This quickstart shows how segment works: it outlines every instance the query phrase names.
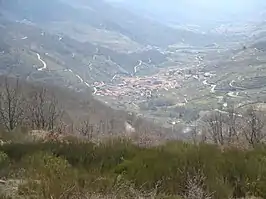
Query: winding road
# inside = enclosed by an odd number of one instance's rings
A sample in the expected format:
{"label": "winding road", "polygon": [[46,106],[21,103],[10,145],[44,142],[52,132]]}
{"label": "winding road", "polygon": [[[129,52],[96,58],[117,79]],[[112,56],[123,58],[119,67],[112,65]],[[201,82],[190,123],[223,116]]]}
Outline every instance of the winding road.
{"label": "winding road", "polygon": [[[239,96],[239,92],[235,92],[231,91],[227,93],[228,96],[234,98],[242,98]],[[232,85],[237,81],[233,80],[229,83],[229,86],[234,89],[243,90],[245,90],[245,88]],[[239,80],[239,77],[238,78]]]}
{"label": "winding road", "polygon": [[[216,111],[223,114],[228,114],[226,115],[231,114],[229,112],[220,110],[219,109],[215,109],[215,111]],[[239,117],[243,117],[243,115],[239,114],[233,113],[233,115]]]}
{"label": "winding road", "polygon": [[89,88],[90,88],[90,85],[85,81],[77,74],[76,74],[70,69],[68,69],[68,71],[75,75],[77,78]]}
{"label": "winding road", "polygon": [[38,69],[38,71],[42,71],[47,68],[47,65],[45,61],[41,59],[40,54],[38,53],[36,53],[38,60],[42,63],[43,67]]}
{"label": "winding road", "polygon": [[217,86],[218,85],[208,83],[206,79],[202,82],[204,85],[211,86],[211,90],[210,91],[211,93],[215,93],[215,89]]}
{"label": "winding road", "polygon": [[117,74],[113,76],[111,80],[111,81],[115,80],[115,79],[117,76]]}
{"label": "winding road", "polygon": [[[43,67],[38,69],[38,71],[42,71],[46,69],[47,69],[47,65],[45,61],[41,59],[41,57],[39,53],[36,53],[38,60],[42,63]],[[90,85],[85,81],[77,74],[76,74],[70,69],[68,69],[68,71],[75,75],[77,78],[89,88],[90,88]],[[96,91],[97,93],[97,88]],[[95,91],[94,92],[95,94]]]}
{"label": "winding road", "polygon": [[142,60],[139,60],[139,64],[135,66],[134,67],[134,72],[137,73],[137,68],[142,65]]}
{"label": "winding road", "polygon": [[227,93],[228,96],[234,98],[240,98],[239,93],[240,92],[233,92],[231,91]]}
{"label": "winding road", "polygon": [[215,89],[217,85],[213,84],[211,86],[211,93],[215,93]]}
{"label": "winding road", "polygon": [[[202,82],[204,85],[211,86],[211,91],[209,92],[214,93],[215,93],[215,89],[217,86],[218,85],[208,83],[206,79]],[[232,98],[242,98],[239,96],[239,92],[235,92],[231,91],[227,93],[227,97],[228,96]],[[235,83],[235,80],[232,80],[229,84],[230,87],[234,89],[237,89],[242,90],[246,88],[234,86],[233,83]]]}
{"label": "winding road", "polygon": [[[245,90],[245,88],[232,85],[237,81],[233,80],[229,83],[229,85],[230,87],[236,89]],[[239,77],[238,78],[239,80]]]}
{"label": "winding road", "polygon": [[79,75],[75,74],[75,75],[83,84],[84,81],[83,80]]}
{"label": "winding road", "polygon": [[204,85],[211,85],[207,82],[206,78],[203,82]]}
{"label": "winding road", "polygon": [[93,94],[95,95],[97,92],[98,91],[96,87],[93,87],[94,91]]}

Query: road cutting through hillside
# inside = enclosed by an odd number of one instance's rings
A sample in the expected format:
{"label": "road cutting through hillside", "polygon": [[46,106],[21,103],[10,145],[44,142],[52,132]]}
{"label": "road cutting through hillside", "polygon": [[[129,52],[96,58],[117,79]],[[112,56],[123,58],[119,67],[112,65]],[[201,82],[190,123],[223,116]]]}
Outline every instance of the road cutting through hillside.
{"label": "road cutting through hillside", "polygon": [[206,79],[202,82],[204,85],[211,86],[211,90],[210,91],[211,93],[215,93],[215,89],[217,86],[218,85],[208,83]]}
{"label": "road cutting through hillside", "polygon": [[[211,91],[209,92],[214,93],[215,93],[215,89],[217,86],[218,85],[208,83],[206,79],[202,82],[204,85],[211,86]],[[231,91],[226,94],[226,95],[232,98],[240,98],[239,93],[240,92],[235,92]],[[234,89],[241,89],[241,90],[245,89],[245,88],[234,86],[233,83],[237,81],[233,80],[229,83],[229,86]]]}
{"label": "road cutting through hillside", "polygon": [[[240,87],[233,85],[236,81],[234,80],[232,80],[229,84],[230,87],[235,89],[244,90],[246,89],[242,87]],[[239,77],[238,78],[239,80]]]}
{"label": "road cutting through hillside", "polygon": [[95,95],[97,92],[98,91],[96,87],[93,87],[94,91],[93,94]]}
{"label": "road cutting through hillside", "polygon": [[211,93],[215,93],[215,89],[217,85],[213,84],[211,86]]}
{"label": "road cutting through hillside", "polygon": [[[239,92],[235,92],[231,91],[227,93],[228,96],[234,98],[242,98],[239,96]],[[243,90],[245,90],[245,88],[232,85],[237,81],[233,80],[229,83],[229,86],[234,89]],[[239,80],[239,77],[238,78]]]}
{"label": "road cutting through hillside", "polygon": [[79,80],[89,88],[91,88],[89,84],[85,81],[84,80],[84,79],[79,76],[79,75],[74,73],[71,69],[68,69],[68,71],[75,75]]}
{"label": "road cutting through hillside", "polygon": [[[226,114],[228,115],[231,113],[229,112],[218,109],[214,109],[214,111],[216,111],[222,114]],[[233,115],[239,117],[243,117],[243,115],[235,113],[233,113]]]}
{"label": "road cutting through hillside", "polygon": [[142,60],[139,60],[139,61],[138,65],[134,66],[134,72],[137,73],[137,68],[141,66],[142,64]]}
{"label": "road cutting through hillside", "polygon": [[90,88],[90,86],[87,82],[82,79],[84,78],[82,78],[77,74],[74,75],[83,83],[88,87]]}
{"label": "road cutting through hillside", "polygon": [[47,65],[45,61],[41,59],[40,54],[38,53],[36,53],[38,60],[42,63],[43,67],[38,69],[38,71],[42,71],[47,68]]}
{"label": "road cutting through hillside", "polygon": [[234,98],[240,98],[239,93],[240,92],[233,92],[231,91],[227,93],[228,96]]}

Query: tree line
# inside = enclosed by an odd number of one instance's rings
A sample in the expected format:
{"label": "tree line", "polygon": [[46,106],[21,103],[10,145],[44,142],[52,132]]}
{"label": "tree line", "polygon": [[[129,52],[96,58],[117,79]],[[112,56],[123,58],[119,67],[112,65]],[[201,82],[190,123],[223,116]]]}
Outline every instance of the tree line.
{"label": "tree line", "polygon": [[255,147],[265,141],[266,135],[265,127],[266,121],[266,116],[265,112],[257,107],[252,105],[248,106],[245,110],[239,111],[232,105],[225,110],[217,110],[203,117],[197,124],[193,126],[191,135],[193,142],[208,142],[216,144],[221,146],[225,146],[232,145],[230,146],[249,147]]}
{"label": "tree line", "polygon": [[0,124],[4,126],[6,130],[11,131],[15,129],[19,126],[25,125],[34,129],[38,129],[51,130],[55,129],[56,123],[62,118],[63,112],[59,105],[57,100],[53,93],[48,92],[46,88],[39,88],[38,90],[34,90],[29,93],[23,92],[23,90],[18,79],[14,82],[9,81],[7,77],[1,86],[0,101]]}
{"label": "tree line", "polygon": [[[130,115],[123,113],[114,111],[110,108],[104,107],[92,98],[81,99],[78,101],[72,104],[75,99],[71,99],[68,103],[68,99],[64,99],[65,95],[61,97],[58,90],[43,86],[25,86],[25,83],[18,79],[14,79],[5,77],[0,82],[0,126],[9,132],[14,131],[18,128],[25,127],[29,130],[42,130],[50,132],[61,133],[78,134],[90,139],[94,136],[108,135],[110,136],[122,133],[127,130],[126,126],[133,123],[138,126],[137,130],[143,132],[146,128],[150,129],[151,124],[147,123],[134,115],[135,114]],[[69,106],[80,106],[84,110],[79,114],[72,114],[73,107],[69,111]]]}
{"label": "tree line", "polygon": [[[74,124],[68,124],[64,121],[64,117],[68,114],[60,103],[55,94],[55,93],[42,86],[25,92],[19,80],[11,81],[6,76],[0,85],[0,126],[4,127],[7,131],[13,131],[18,127],[25,126],[30,129],[38,130],[55,131],[59,133],[64,133],[67,127],[71,126],[72,133],[76,132],[90,139],[95,135],[104,134],[111,135],[117,132],[117,119],[113,118],[105,119],[101,119],[96,123],[92,121],[93,114],[97,114],[95,110],[82,118],[77,120]],[[265,127],[266,121],[265,112],[253,106],[251,106],[244,111],[238,112],[234,106],[230,106],[227,110],[213,112],[204,116],[192,127],[191,138],[194,143],[203,142],[208,142],[223,146],[232,145],[239,145],[243,146],[248,144],[253,147],[265,141],[266,134]],[[135,124],[138,124],[137,133],[147,134],[152,133],[152,129],[147,127],[139,120],[135,120]],[[132,115],[131,122],[134,119]],[[122,127],[121,129],[126,129]]]}

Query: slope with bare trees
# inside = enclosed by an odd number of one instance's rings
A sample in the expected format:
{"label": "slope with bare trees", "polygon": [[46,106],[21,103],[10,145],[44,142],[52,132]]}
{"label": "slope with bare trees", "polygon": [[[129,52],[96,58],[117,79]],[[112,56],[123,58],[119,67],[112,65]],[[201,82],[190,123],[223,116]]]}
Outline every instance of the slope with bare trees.
{"label": "slope with bare trees", "polygon": [[0,99],[0,118],[2,122],[3,125],[10,131],[14,130],[17,126],[21,124],[24,116],[24,101],[21,90],[20,89],[19,81],[17,80],[14,85],[14,87],[10,85],[7,79],[8,78],[5,78],[3,87],[1,88]]}
{"label": "slope with bare trees", "polygon": [[[90,139],[93,137],[97,138],[120,135],[126,133],[135,138],[148,139],[150,143],[159,141],[171,136],[173,132],[168,129],[160,127],[153,123],[145,119],[136,116],[135,114],[122,111],[115,110],[94,99],[90,94],[80,92],[78,94],[70,90],[37,83],[33,84],[16,78],[9,78],[1,76],[0,80],[1,98],[0,121],[2,126],[9,131],[14,131],[16,128],[25,127],[30,130],[37,130],[62,133],[67,133],[81,135]],[[130,133],[128,125],[130,127]]]}

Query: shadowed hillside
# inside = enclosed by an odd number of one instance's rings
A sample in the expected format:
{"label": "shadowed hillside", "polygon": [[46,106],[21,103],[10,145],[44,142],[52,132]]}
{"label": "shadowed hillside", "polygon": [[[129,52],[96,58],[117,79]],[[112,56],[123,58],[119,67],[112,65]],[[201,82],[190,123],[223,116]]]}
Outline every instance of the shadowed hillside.
{"label": "shadowed hillside", "polygon": [[[80,134],[85,134],[82,136],[87,136],[95,138],[102,138],[112,136],[117,136],[126,135],[140,141],[141,140],[150,144],[162,141],[173,136],[173,131],[158,126],[152,122],[138,117],[134,114],[123,111],[115,110],[96,100],[93,97],[87,89],[87,93],[83,92],[78,93],[72,90],[57,87],[53,85],[36,83],[33,84],[22,80],[17,80],[13,78],[8,78],[1,76],[0,80],[1,90],[2,110],[10,110],[4,105],[9,101],[7,97],[9,92],[12,92],[13,100],[16,104],[14,111],[18,112],[20,109],[23,113],[19,119],[17,118],[15,122],[15,126],[10,127],[10,117],[5,117],[4,121],[1,119],[2,124],[8,123],[7,127],[11,130],[24,126],[30,129],[39,130],[59,131],[63,133],[69,133],[73,135]],[[40,117],[45,117],[40,114],[39,109],[42,110],[42,114],[47,116],[44,122],[48,125],[36,126],[36,119],[32,118],[32,114],[36,112]],[[48,119],[51,115],[50,108],[52,105],[56,109],[53,109],[56,116],[53,120],[53,127],[49,127]],[[134,130],[131,132],[127,130],[127,124]]]}

